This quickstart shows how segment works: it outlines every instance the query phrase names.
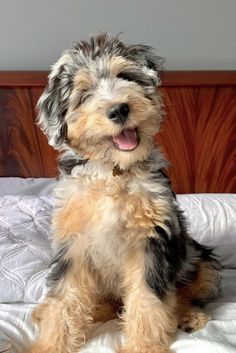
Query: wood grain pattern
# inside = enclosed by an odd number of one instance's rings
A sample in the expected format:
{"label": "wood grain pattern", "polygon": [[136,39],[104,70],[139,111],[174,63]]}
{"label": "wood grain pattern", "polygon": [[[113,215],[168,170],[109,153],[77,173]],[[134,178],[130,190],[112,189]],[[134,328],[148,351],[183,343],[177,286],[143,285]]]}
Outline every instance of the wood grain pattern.
{"label": "wood grain pattern", "polygon": [[208,86],[231,86],[236,84],[236,71],[215,71],[171,71],[167,72],[165,71],[161,72],[161,81],[163,87],[185,87],[189,86],[196,87],[201,86],[199,87]]}
{"label": "wood grain pattern", "polygon": [[[228,70],[222,70],[216,71],[213,70],[209,71],[164,71],[160,73],[162,85],[163,87],[194,86],[229,86],[236,84],[236,71]],[[48,71],[0,71],[0,87],[42,87],[46,85],[47,81]]]}
{"label": "wood grain pattern", "polygon": [[46,85],[47,81],[48,71],[0,71],[0,87],[12,87],[10,88],[17,87],[43,87]]}
{"label": "wood grain pattern", "polygon": [[174,188],[178,193],[201,192],[236,192],[236,86],[218,87],[174,87],[162,88],[166,109],[166,118],[163,124],[161,133],[157,137],[158,144],[162,145],[165,153],[170,161],[172,166],[169,170],[169,174],[173,183]]}
{"label": "wood grain pattern", "polygon": [[56,175],[56,167],[55,152],[48,145],[47,140],[40,130],[35,124],[35,108],[38,98],[42,92],[42,88],[31,88],[27,89],[17,88],[12,88],[8,89],[0,88],[0,117],[1,121],[0,130],[0,176],[42,177],[51,177]]}
{"label": "wood grain pattern", "polygon": [[[179,193],[208,192],[236,192],[236,71],[224,72],[167,72],[162,74],[163,82],[161,89],[166,107],[166,118],[162,126],[162,130],[156,138],[172,165],[169,172],[175,191]],[[56,165],[56,154],[48,144],[46,138],[35,124],[35,109],[36,103],[46,83],[47,72],[14,72],[0,73],[0,176],[43,177],[57,176]]]}

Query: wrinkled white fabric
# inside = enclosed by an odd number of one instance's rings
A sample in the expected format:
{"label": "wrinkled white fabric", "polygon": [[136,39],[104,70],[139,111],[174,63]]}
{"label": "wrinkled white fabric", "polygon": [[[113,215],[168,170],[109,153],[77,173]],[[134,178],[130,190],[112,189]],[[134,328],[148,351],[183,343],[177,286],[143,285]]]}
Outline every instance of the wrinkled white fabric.
{"label": "wrinkled white fabric", "polygon": [[[208,305],[204,310],[212,319],[205,328],[189,335],[179,330],[176,339],[171,348],[171,353],[236,353],[236,270],[230,270],[228,269],[223,271],[222,288],[222,292],[221,297],[214,302]],[[12,303],[14,304],[0,304],[0,334],[11,341],[13,345],[13,353],[21,353],[34,337],[35,333],[34,328],[30,320],[30,314],[35,304]],[[103,324],[98,323],[92,330],[92,337],[79,353],[115,353],[114,348],[116,344],[124,341],[124,336],[120,333],[118,322],[114,320]]]}
{"label": "wrinkled white fabric", "polygon": [[[53,206],[53,196],[37,196],[33,195],[21,196],[8,195],[0,197],[0,302],[10,302],[21,301],[33,303],[42,301],[45,290],[45,280],[52,255],[51,244],[49,237],[51,214]],[[197,194],[195,195],[179,195],[178,199],[187,219],[190,231],[193,237],[202,244],[215,247],[215,251],[219,256],[221,263],[228,268],[236,268],[236,194]]]}
{"label": "wrinkled white fabric", "polygon": [[13,195],[24,196],[29,195],[42,196],[46,196],[52,193],[53,188],[58,180],[54,178],[30,178],[10,177],[0,177],[0,196]]}
{"label": "wrinkled white fabric", "polygon": [[47,274],[52,255],[51,245],[49,238],[49,228],[52,206],[52,197],[20,196],[6,196],[0,198],[0,302],[15,302],[19,301],[33,303],[38,302],[43,296],[45,288],[45,278]]}
{"label": "wrinkled white fabric", "polygon": [[236,268],[236,194],[189,194],[187,195],[178,195],[178,199],[186,217],[190,235],[201,244],[211,246],[215,248],[215,253],[219,255],[219,259],[223,266],[227,268]]}
{"label": "wrinkled white fabric", "polygon": [[[45,280],[52,255],[50,236],[50,222],[53,205],[52,188],[55,183],[55,179],[38,179],[0,178],[0,303],[0,337],[3,336],[11,341],[13,345],[13,353],[21,353],[34,337],[34,328],[30,320],[30,314],[36,303],[42,301],[45,294]],[[186,216],[191,235],[200,243],[214,247],[222,264],[226,267],[235,269],[228,269],[223,271],[223,291],[221,297],[207,306],[204,310],[213,318],[204,329],[192,334],[187,334],[179,331],[176,341],[172,344],[172,353],[236,353],[236,194],[195,194],[193,195],[178,195],[178,199]],[[93,337],[81,352],[86,353],[113,353],[115,344],[123,340],[117,321],[111,321],[104,324],[97,324],[93,329]]]}

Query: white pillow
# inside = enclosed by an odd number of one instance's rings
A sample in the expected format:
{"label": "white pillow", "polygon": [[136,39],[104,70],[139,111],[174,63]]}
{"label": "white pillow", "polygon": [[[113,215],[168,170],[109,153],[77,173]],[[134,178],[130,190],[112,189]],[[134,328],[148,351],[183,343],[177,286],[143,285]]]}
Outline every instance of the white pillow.
{"label": "white pillow", "polygon": [[185,195],[178,195],[177,197],[186,217],[190,235],[201,244],[211,246],[215,249],[215,253],[219,255],[219,259],[223,266],[227,268],[236,268],[236,194],[187,194]]}
{"label": "white pillow", "polygon": [[21,196],[30,195],[41,196],[50,195],[57,180],[56,178],[30,178],[10,177],[0,177],[0,196],[11,195],[17,195]]}

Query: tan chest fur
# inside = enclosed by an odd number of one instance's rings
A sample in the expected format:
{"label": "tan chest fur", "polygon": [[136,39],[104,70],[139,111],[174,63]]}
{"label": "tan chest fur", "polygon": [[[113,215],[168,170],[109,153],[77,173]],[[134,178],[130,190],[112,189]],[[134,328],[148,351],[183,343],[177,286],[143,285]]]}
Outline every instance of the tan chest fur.
{"label": "tan chest fur", "polygon": [[[143,183],[142,178],[138,178],[130,175],[126,176],[122,175],[115,177],[111,176],[105,179],[93,180],[90,178],[69,178],[62,183],[58,190],[59,198],[53,221],[54,233],[59,243],[73,238],[73,247],[71,247],[70,254],[74,259],[84,258],[86,256],[92,260],[93,264],[98,270],[102,267],[103,272],[119,273],[123,263],[126,262],[128,256],[141,247],[143,238],[150,236],[155,225],[162,223],[167,213],[167,202],[161,200],[157,201],[154,196],[152,186],[147,183]],[[108,270],[112,267],[112,271]],[[117,267],[117,271],[113,270]]]}

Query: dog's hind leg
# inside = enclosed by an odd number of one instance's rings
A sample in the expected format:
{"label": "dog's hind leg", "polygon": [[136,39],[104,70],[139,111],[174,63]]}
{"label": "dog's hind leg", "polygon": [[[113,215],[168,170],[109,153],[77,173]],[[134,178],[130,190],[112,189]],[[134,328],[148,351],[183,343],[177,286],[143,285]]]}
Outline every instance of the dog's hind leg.
{"label": "dog's hind leg", "polygon": [[198,305],[203,306],[218,297],[220,291],[221,275],[221,266],[216,260],[212,259],[213,260],[203,261],[198,264],[197,272],[197,276],[195,280],[190,286],[189,291],[192,298],[192,303]]}
{"label": "dog's hind leg", "polygon": [[184,286],[178,290],[177,301],[179,327],[187,332],[191,332],[196,331],[204,327],[210,319],[207,315],[203,313],[199,307],[203,306],[209,302],[213,300],[218,296],[220,289],[220,266],[218,262],[212,259],[212,260],[200,262],[197,266],[197,270],[196,277],[189,285]]}

